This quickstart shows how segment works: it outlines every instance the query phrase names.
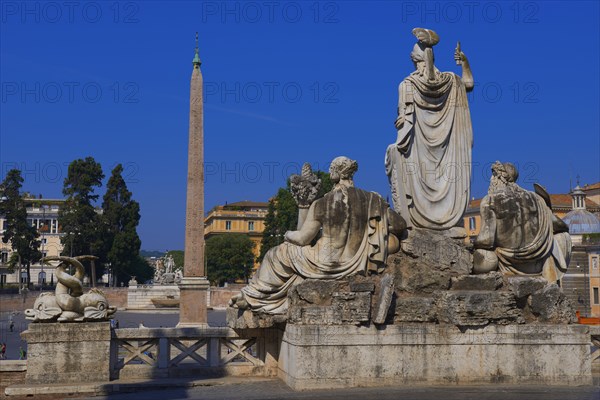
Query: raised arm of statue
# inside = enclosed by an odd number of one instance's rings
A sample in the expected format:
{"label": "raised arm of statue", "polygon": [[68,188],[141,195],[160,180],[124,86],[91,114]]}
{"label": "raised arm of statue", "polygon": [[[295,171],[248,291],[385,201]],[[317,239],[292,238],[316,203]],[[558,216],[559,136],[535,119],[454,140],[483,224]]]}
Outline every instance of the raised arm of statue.
{"label": "raised arm of statue", "polygon": [[461,79],[465,86],[466,91],[469,92],[473,90],[474,86],[474,82],[472,72],[470,67],[469,62],[465,54],[461,51],[460,42],[457,42],[457,46],[454,54],[454,58],[457,64],[462,66],[462,77]]}
{"label": "raised arm of statue", "polygon": [[294,231],[290,231],[286,232],[284,236],[284,240],[290,243],[300,246],[304,246],[309,245],[319,232],[321,227],[321,223],[315,219],[314,214],[314,202],[310,207],[300,230]]}

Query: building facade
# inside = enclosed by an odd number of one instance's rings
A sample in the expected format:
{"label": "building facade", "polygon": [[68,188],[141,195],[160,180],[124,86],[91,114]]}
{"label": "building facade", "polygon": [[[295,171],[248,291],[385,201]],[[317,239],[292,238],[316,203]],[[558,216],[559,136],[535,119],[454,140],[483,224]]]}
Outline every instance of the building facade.
{"label": "building facade", "polygon": [[[39,239],[41,243],[40,247],[43,257],[61,255],[63,248],[60,239],[62,235],[60,226],[58,222],[58,213],[61,207],[64,203],[64,199],[49,199],[26,197],[24,200],[27,212],[27,217],[29,224],[37,229],[40,235]],[[26,271],[20,271],[10,269],[8,264],[12,254],[11,244],[0,241],[0,285],[22,283],[26,283]],[[31,284],[38,285],[52,281],[52,272],[40,262],[30,266],[31,279]],[[4,217],[0,215],[0,237],[3,235],[6,228],[6,221]]]}
{"label": "building facade", "polygon": [[[206,240],[215,235],[238,233],[248,235],[255,245],[253,250],[256,258],[260,253],[261,244],[263,232],[265,227],[264,223],[268,210],[269,203],[263,202],[242,201],[214,207],[207,215],[205,219],[204,235]],[[255,262],[255,269],[259,264]]]}
{"label": "building facade", "polygon": [[562,219],[568,225],[573,244],[572,252],[572,259],[569,265],[569,270],[563,279],[563,289],[577,309],[584,316],[600,317],[600,219],[597,214],[592,213],[587,208],[587,193],[578,186],[572,192],[572,209]]}

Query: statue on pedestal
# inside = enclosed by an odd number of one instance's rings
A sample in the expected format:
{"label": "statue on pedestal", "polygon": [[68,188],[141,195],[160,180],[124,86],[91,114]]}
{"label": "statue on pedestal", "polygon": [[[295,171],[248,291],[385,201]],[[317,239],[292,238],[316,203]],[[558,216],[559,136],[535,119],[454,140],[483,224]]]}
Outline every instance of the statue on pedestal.
{"label": "statue on pedestal", "polygon": [[434,66],[433,46],[439,42],[439,37],[435,32],[427,29],[415,28],[412,32],[418,39],[410,55],[416,69],[399,86],[398,116],[395,123],[398,134],[396,142],[388,147],[385,160],[386,170],[390,182],[394,208],[407,219],[407,225],[437,230],[447,230],[459,224],[468,204],[470,192],[472,134],[471,120],[466,93],[473,89],[474,83],[469,63],[458,43],[454,56],[457,64],[462,66],[462,78],[452,72],[441,72]]}
{"label": "statue on pedestal", "polygon": [[[366,274],[379,272],[385,265],[387,255],[399,251],[399,236],[406,226],[404,219],[397,213],[393,211],[381,196],[376,193],[365,191],[354,187],[353,176],[358,168],[357,162],[344,157],[337,157],[330,165],[330,176],[335,185],[333,189],[322,198],[312,202],[304,215],[301,207],[298,231],[288,231],[285,235],[285,242],[269,250],[261,265],[248,285],[242,289],[241,294],[231,299],[230,306],[264,312],[270,314],[285,314],[288,307],[287,294],[290,288],[307,279],[339,279],[359,273]],[[310,186],[310,171],[303,168],[305,176],[304,182]],[[298,189],[299,194],[307,191]]]}
{"label": "statue on pedestal", "polygon": [[492,167],[492,175],[488,195],[483,198],[480,207],[482,226],[481,230],[475,241],[474,266],[474,273],[485,273],[499,269],[504,274],[541,276],[551,283],[558,281],[566,271],[571,256],[571,241],[567,225],[559,218],[552,213],[549,194],[541,186],[535,185],[536,192],[527,191],[517,185],[518,171],[512,163],[501,163],[497,161]]}
{"label": "statue on pedestal", "polygon": [[[101,290],[93,288],[84,294],[82,282],[85,275],[85,270],[80,260],[89,258],[90,256],[69,257],[61,256],[50,256],[45,258],[45,261],[60,261],[54,272],[58,282],[54,293],[43,293],[36,299],[33,309],[25,310],[26,319],[36,322],[61,322],[104,321],[109,319],[116,311],[116,307],[110,307],[104,294]],[[76,270],[73,275],[69,274],[65,268],[70,265]]]}

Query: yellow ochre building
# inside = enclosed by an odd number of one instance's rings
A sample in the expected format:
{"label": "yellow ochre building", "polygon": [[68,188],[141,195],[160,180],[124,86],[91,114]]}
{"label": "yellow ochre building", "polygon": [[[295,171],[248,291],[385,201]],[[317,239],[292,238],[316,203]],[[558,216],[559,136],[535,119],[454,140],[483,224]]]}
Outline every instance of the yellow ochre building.
{"label": "yellow ochre building", "polygon": [[[235,233],[247,234],[255,244],[253,252],[257,258],[260,253],[262,235],[265,227],[264,223],[268,210],[269,203],[264,202],[246,201],[248,200],[217,206],[210,210],[205,219],[204,235],[205,239],[217,235]],[[259,266],[256,262],[255,268]]]}

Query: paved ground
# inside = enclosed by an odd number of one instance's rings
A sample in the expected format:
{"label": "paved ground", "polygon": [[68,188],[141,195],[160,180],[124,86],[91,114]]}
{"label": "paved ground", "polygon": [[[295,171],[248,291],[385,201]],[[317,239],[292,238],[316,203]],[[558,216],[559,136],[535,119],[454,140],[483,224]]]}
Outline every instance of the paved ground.
{"label": "paved ground", "polygon": [[[8,398],[12,400],[21,400],[32,398],[42,400],[75,399],[133,400],[137,399],[160,400],[168,399],[249,400],[298,399],[347,400],[351,398],[363,400],[394,400],[398,399],[417,400],[511,400],[600,400],[600,387],[555,387],[507,386],[485,387],[470,386],[460,387],[453,386],[443,387],[404,387],[362,388],[300,392],[294,392],[278,379],[239,377],[225,377],[212,379],[194,380],[169,379],[149,381],[114,381],[108,384],[96,384],[90,383],[72,387],[74,392],[79,390],[79,394],[71,393],[61,385],[49,385],[32,393],[30,386],[23,386],[27,391],[15,397],[16,390]],[[114,391],[117,387],[120,391],[107,395],[94,396],[90,393],[101,391]],[[63,394],[46,394],[55,392]],[[0,394],[0,398],[6,398]]]}
{"label": "paved ground", "polygon": [[[25,319],[22,312],[11,312],[13,313],[4,312],[0,314],[0,343],[5,343],[7,348],[6,351],[6,359],[19,359],[19,348],[21,345],[26,351],[26,342],[20,338],[20,333],[27,329],[28,323]],[[12,333],[9,328],[11,318],[12,318],[14,325]]]}
{"label": "paved ground", "polygon": [[534,387],[504,387],[490,388],[478,387],[408,388],[404,387],[374,388],[361,388],[338,390],[324,390],[304,392],[294,392],[278,379],[260,382],[238,383],[212,386],[158,390],[125,394],[116,394],[108,396],[88,398],[89,399],[131,400],[138,399],[150,400],[181,399],[230,400],[236,399],[249,400],[300,399],[346,400],[350,399],[371,400],[396,400],[400,399],[415,400],[512,400],[598,400],[600,396],[600,387],[574,387],[570,388]]}
{"label": "paved ground", "polygon": [[[22,312],[4,312],[0,314],[0,343],[6,343],[7,347],[6,358],[15,360],[19,358],[19,347],[27,348],[26,342],[20,338],[20,333],[26,330],[29,323]],[[147,327],[173,327],[177,325],[179,318],[178,310],[154,310],[150,311],[139,312],[129,311],[117,311],[114,318],[119,321],[119,328],[133,328],[138,327],[141,322]],[[208,315],[208,321],[210,326],[225,326],[225,310],[209,310]],[[9,328],[11,316],[14,323],[13,333]]]}

